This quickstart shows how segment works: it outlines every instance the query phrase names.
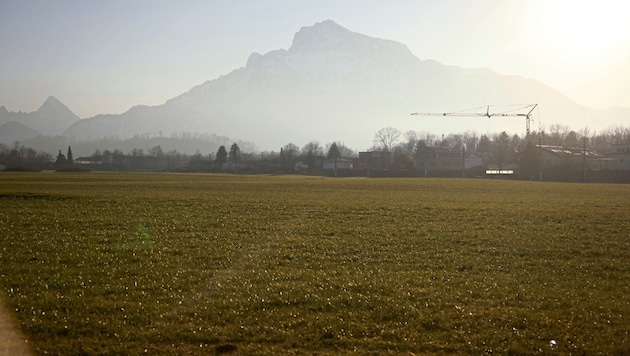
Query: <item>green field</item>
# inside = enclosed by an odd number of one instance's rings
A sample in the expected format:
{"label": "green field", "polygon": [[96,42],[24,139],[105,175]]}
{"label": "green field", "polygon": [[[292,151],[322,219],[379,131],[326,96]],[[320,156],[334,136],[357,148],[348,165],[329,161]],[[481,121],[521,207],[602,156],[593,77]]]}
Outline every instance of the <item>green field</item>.
{"label": "green field", "polygon": [[466,179],[336,179],[315,177],[145,173],[42,173],[0,173],[0,296],[15,316],[35,354],[204,354],[227,351],[237,354],[410,354],[536,354],[630,354],[630,185],[567,184]]}

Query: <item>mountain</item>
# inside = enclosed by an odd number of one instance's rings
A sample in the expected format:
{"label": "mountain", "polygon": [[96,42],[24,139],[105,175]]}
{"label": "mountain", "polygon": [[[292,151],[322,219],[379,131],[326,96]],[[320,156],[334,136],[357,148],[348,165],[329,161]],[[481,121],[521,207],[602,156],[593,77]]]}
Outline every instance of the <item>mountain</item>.
{"label": "mountain", "polygon": [[[81,119],[76,115],[55,97],[50,96],[37,111],[28,113],[7,111],[6,107],[0,105],[0,124],[12,122],[16,122],[45,135],[57,135],[62,133],[69,127]],[[6,125],[2,125],[0,132],[0,136],[4,137],[8,135]],[[17,126],[11,124],[10,128],[15,129]]]}
{"label": "mountain", "polygon": [[[276,150],[290,142],[301,145],[315,139],[325,144],[340,140],[353,149],[365,149],[371,146],[374,133],[388,125],[402,130],[426,131],[438,134],[474,130],[481,133],[506,131],[520,134],[525,132],[524,118],[438,118],[410,116],[412,112],[450,112],[492,104],[540,104],[533,118],[542,121],[542,125],[563,124],[577,130],[583,127],[599,130],[613,123],[628,122],[630,110],[598,111],[579,105],[543,83],[522,77],[500,75],[488,69],[472,69],[443,65],[435,61],[417,59],[404,44],[355,33],[329,20],[298,30],[290,48],[275,50],[264,54],[252,53],[244,66],[214,80],[207,81],[159,106],[137,106],[120,115],[100,115],[76,122],[63,134],[80,139],[94,139],[105,136],[126,138],[138,133],[204,132],[233,137],[256,143],[260,148]],[[537,129],[540,122],[534,122],[532,128]]]}
{"label": "mountain", "polygon": [[19,122],[15,121],[11,121],[0,124],[0,142],[3,142],[7,144],[11,144],[17,141],[22,141],[42,134],[38,131],[33,129]]}

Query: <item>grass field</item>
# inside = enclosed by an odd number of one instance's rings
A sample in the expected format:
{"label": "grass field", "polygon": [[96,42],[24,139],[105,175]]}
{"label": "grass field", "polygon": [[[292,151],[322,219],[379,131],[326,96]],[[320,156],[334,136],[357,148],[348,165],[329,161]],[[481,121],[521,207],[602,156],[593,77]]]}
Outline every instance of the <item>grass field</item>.
{"label": "grass field", "polygon": [[341,179],[283,176],[240,176],[200,174],[80,173],[0,173],[0,296],[14,315],[35,354],[202,354],[228,352],[236,354],[399,354],[495,353],[500,354],[630,354],[630,185],[567,184],[465,179]]}

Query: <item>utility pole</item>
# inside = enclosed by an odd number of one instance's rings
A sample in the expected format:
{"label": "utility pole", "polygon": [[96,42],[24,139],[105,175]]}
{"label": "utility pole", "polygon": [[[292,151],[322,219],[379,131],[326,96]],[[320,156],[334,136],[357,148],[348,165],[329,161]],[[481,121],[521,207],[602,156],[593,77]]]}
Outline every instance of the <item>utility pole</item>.
{"label": "utility pole", "polygon": [[542,181],[543,181],[543,175],[542,168],[543,164],[542,155],[542,132],[539,132],[539,146],[538,144],[539,150],[539,165],[538,163],[539,169],[539,180]]}
{"label": "utility pole", "polygon": [[462,178],[465,178],[466,162],[465,150],[465,146],[462,146]]}
{"label": "utility pole", "polygon": [[586,181],[586,145],[587,139],[588,138],[584,137],[583,142],[583,168],[583,175],[582,180],[584,184]]}

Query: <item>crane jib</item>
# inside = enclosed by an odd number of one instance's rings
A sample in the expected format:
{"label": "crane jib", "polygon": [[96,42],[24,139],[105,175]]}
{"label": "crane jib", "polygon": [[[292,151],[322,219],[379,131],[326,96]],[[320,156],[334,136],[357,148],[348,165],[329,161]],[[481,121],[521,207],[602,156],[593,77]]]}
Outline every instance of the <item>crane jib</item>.
{"label": "crane jib", "polygon": [[[481,107],[465,110],[459,112],[441,113],[413,113],[410,115],[425,116],[449,116],[470,117],[472,116],[477,117],[482,116],[490,118],[495,116],[504,117],[526,117],[526,130],[528,137],[530,133],[530,125],[531,117],[532,113],[539,104],[528,104],[526,105],[506,105],[502,107],[506,107],[508,106],[512,107],[508,112],[492,113],[490,111],[491,106],[490,105],[483,107],[487,110],[483,113],[465,112],[463,111],[471,111],[476,109],[480,109]],[[530,110],[526,113],[514,113],[514,111],[519,110],[523,110],[528,109]]]}

